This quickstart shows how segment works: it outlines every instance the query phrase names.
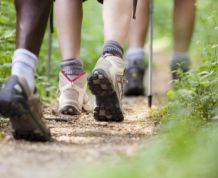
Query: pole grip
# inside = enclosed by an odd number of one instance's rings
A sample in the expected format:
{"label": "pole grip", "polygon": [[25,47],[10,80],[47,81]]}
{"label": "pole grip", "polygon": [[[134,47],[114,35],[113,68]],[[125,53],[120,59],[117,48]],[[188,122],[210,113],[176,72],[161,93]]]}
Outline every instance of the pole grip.
{"label": "pole grip", "polygon": [[149,95],[148,98],[148,105],[150,109],[152,106],[152,97],[153,99],[152,95]]}

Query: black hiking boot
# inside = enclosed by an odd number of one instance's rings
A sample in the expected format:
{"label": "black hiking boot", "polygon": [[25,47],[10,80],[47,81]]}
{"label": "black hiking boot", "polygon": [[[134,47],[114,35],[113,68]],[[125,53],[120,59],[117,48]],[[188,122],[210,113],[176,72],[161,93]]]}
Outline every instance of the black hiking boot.
{"label": "black hiking boot", "polygon": [[127,96],[137,96],[144,95],[144,87],[143,82],[144,80],[145,66],[139,66],[141,65],[137,63],[137,60],[135,60],[131,65],[127,66],[126,70],[125,75],[126,80],[128,81],[124,87],[124,95]]}
{"label": "black hiking boot", "polygon": [[9,117],[12,124],[12,128],[14,129],[13,135],[15,139],[22,139],[32,141],[49,141],[51,137],[50,131],[42,121],[42,115],[40,101],[37,92],[32,93],[29,88],[25,79],[14,75],[11,75],[7,80],[3,86],[0,92],[0,114],[4,117]]}

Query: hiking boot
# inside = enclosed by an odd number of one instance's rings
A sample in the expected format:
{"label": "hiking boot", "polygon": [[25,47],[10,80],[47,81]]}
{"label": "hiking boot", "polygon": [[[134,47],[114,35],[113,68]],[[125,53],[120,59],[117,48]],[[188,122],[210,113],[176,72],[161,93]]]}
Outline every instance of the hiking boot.
{"label": "hiking boot", "polygon": [[70,80],[67,76],[62,70],[59,74],[59,89],[60,93],[59,100],[59,110],[62,114],[73,115],[77,115],[81,114],[82,110],[87,111],[89,111],[88,112],[92,110],[92,107],[90,103],[88,95],[86,94],[87,84],[87,76],[84,71],[80,73],[72,80]]}
{"label": "hiking boot", "polygon": [[93,111],[93,106],[87,93],[85,93],[83,100],[82,110],[85,112],[89,112],[88,113]]}
{"label": "hiking boot", "polygon": [[127,81],[127,82],[124,87],[124,95],[127,96],[137,96],[144,95],[144,83],[143,85],[145,69],[144,60],[142,63],[142,60],[134,60],[132,61],[128,61],[128,63],[126,67],[125,77]]}
{"label": "hiking boot", "polygon": [[189,58],[185,59],[181,58],[182,59],[172,60],[171,59],[171,63],[170,66],[172,75],[172,79],[175,80],[180,78],[180,73],[184,73],[189,71],[190,67],[190,60]]}
{"label": "hiking boot", "polygon": [[105,54],[99,59],[88,80],[88,84],[92,93],[96,96],[96,107],[94,110],[94,118],[98,121],[114,121],[118,122],[123,121],[124,117],[122,109],[122,105],[121,101],[123,93],[124,71],[125,66],[123,60],[119,57],[108,54]]}
{"label": "hiking boot", "polygon": [[31,141],[46,141],[50,140],[51,136],[49,130],[43,122],[42,118],[42,114],[40,101],[36,91],[33,93],[31,92],[25,79],[14,75],[11,75],[7,80],[3,86],[0,92],[0,114],[4,117],[9,117],[12,124],[12,128],[14,129],[13,135],[15,139],[23,139]]}

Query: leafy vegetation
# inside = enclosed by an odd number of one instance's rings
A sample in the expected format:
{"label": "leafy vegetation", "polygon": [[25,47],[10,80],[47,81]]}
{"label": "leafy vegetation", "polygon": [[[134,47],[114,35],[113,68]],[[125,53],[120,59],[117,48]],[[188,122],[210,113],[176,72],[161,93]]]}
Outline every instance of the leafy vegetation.
{"label": "leafy vegetation", "polygon": [[0,1],[0,85],[8,75],[10,72],[11,63],[10,60],[14,49],[15,43],[15,30],[14,26],[15,22],[15,17],[13,5],[12,3],[8,3],[7,1]]}
{"label": "leafy vegetation", "polygon": [[[217,58],[218,16],[217,11],[218,3],[212,0],[206,1],[200,0],[196,3],[198,10],[196,28],[191,49],[194,66],[192,71],[182,76],[181,81],[174,81],[175,90],[168,91],[167,94],[170,100],[167,106],[151,112],[151,118],[161,122],[160,128],[157,135],[153,136],[145,145],[141,152],[132,157],[120,158],[113,158],[106,163],[104,162],[97,163],[85,172],[84,177],[95,178],[101,177],[110,178],[115,177],[124,178],[143,178],[147,177],[158,178],[158,177],[165,178],[183,178],[187,177],[192,178],[215,178],[218,174],[217,168],[218,162],[218,155],[217,151],[218,147],[218,142],[217,138],[218,132],[218,62]],[[156,3],[156,12],[162,12],[168,9],[172,6],[157,0]],[[168,39],[169,37],[169,30],[166,24],[160,24],[156,18],[156,25],[160,25]],[[157,15],[161,20],[161,15]],[[156,30],[157,36],[160,35]],[[165,10],[161,8],[166,8]]]}

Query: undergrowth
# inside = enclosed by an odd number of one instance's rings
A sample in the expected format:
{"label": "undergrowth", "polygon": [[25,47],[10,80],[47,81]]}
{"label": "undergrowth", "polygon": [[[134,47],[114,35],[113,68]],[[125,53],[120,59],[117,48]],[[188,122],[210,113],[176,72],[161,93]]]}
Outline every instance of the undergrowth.
{"label": "undergrowth", "polygon": [[[150,118],[152,121],[160,123],[159,132],[146,142],[144,148],[134,156],[123,158],[112,158],[105,162],[98,162],[90,168],[86,168],[82,176],[86,178],[96,178],[100,177],[109,178],[115,177],[124,178],[146,178],[144,177],[158,178],[217,178],[218,172],[217,168],[218,162],[218,141],[217,137],[218,133],[218,62],[217,54],[218,44],[218,15],[217,11],[218,3],[212,0],[206,1],[200,0],[196,3],[198,10],[195,34],[193,38],[192,49],[193,64],[195,65],[191,71],[186,74],[181,74],[181,80],[173,82],[174,89],[167,92],[169,100],[168,105],[152,111]],[[160,6],[162,1],[156,1]],[[158,11],[157,5],[155,10]]]}

